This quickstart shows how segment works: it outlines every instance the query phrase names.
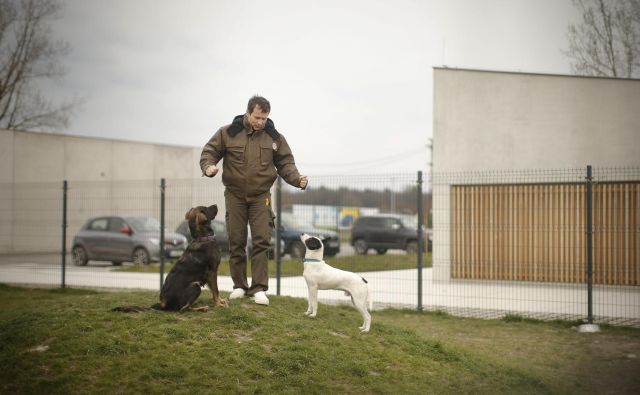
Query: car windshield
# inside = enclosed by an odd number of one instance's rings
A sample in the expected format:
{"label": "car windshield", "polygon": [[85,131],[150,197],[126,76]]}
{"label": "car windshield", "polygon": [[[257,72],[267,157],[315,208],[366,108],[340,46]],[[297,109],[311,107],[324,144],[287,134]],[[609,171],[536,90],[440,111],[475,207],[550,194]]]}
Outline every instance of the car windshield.
{"label": "car windshield", "polygon": [[134,231],[141,232],[160,232],[160,222],[156,218],[148,217],[130,217],[125,219],[131,227],[132,227]]}

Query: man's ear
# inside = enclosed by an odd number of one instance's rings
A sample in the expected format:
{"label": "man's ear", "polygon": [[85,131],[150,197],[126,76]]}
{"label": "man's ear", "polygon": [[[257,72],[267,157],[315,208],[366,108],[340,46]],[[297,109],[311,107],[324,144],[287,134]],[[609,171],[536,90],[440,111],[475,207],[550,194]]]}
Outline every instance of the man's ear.
{"label": "man's ear", "polygon": [[218,212],[218,210],[217,205],[213,204],[215,205],[209,206],[206,210],[206,215],[209,220],[213,220],[216,216]]}
{"label": "man's ear", "polygon": [[321,248],[322,246],[320,240],[315,237],[309,237],[305,242],[306,247],[311,250],[317,250]]}

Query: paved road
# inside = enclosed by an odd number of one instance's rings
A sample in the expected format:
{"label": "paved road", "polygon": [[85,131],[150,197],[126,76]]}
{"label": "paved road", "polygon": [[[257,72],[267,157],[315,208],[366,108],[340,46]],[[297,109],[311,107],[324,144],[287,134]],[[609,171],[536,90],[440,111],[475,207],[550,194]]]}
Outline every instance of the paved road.
{"label": "paved road", "polygon": [[[87,266],[78,266],[68,263],[65,274],[65,282],[66,286],[101,288],[120,288],[158,290],[160,282],[159,273],[140,273],[113,271],[113,267],[110,262],[91,261]],[[60,286],[62,281],[61,258],[55,254],[40,254],[42,255],[0,256],[0,283],[25,284],[52,286]],[[374,303],[379,303],[378,307],[390,305],[407,306],[415,305],[417,300],[415,271],[408,270],[393,272],[381,272],[361,273],[378,291],[373,292]],[[305,281],[300,275],[296,277],[286,277],[281,279],[281,295],[307,298],[307,289]],[[341,291],[321,291],[319,300],[326,303],[350,302],[350,298]],[[230,292],[234,288],[230,276],[218,276],[219,290]],[[269,284],[268,294],[276,294],[277,288],[277,279],[271,278]],[[383,282],[393,282],[387,286],[383,286]],[[415,292],[408,291],[411,287]]]}
{"label": "paved road", "polygon": [[[422,302],[425,309],[437,309],[460,315],[478,316],[485,318],[501,317],[506,313],[516,314],[521,313],[542,318],[585,318],[587,293],[584,284],[562,284],[495,281],[479,281],[448,279],[440,281],[433,279],[432,268],[423,270],[422,283]],[[109,262],[91,262],[88,266],[80,267],[74,266],[69,259],[64,282],[69,286],[99,288],[119,288],[159,290],[160,274],[120,272],[115,271]],[[54,254],[40,255],[0,256],[0,283],[54,286],[60,286],[62,275],[59,255]],[[415,309],[418,303],[418,275],[416,269],[360,273],[371,285],[374,308],[393,306]],[[640,326],[640,292],[634,287],[597,286],[594,290],[594,316],[613,317],[609,322]],[[281,280],[281,295],[307,298],[307,288],[303,277],[286,277]],[[349,303],[349,298],[340,291],[321,291],[318,298],[325,303]],[[219,276],[219,287],[222,291],[231,292],[233,285],[229,276]],[[276,294],[277,280],[273,277],[270,281],[268,295]]]}
{"label": "paved road", "polygon": [[[0,254],[0,265],[6,264],[23,263],[34,263],[46,265],[52,265],[61,266],[62,262],[61,253],[36,253],[32,254],[18,254],[14,255],[8,254]],[[341,243],[341,252],[337,256],[341,257],[346,256],[351,256],[355,254],[353,247],[345,243]],[[88,267],[112,267],[111,262],[103,261],[90,261]],[[389,250],[386,254],[393,255],[401,255],[405,254],[405,251],[401,250]],[[66,256],[66,266],[73,266],[70,252]],[[374,254],[371,250],[368,254]],[[285,259],[290,258],[286,254]],[[123,264],[126,266],[129,264],[125,263]]]}

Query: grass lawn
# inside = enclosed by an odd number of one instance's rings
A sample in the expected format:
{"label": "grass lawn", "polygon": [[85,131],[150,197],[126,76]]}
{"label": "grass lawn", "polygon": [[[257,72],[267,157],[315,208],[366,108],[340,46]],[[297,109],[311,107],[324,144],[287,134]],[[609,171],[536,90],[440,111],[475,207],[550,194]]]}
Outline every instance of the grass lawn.
{"label": "grass lawn", "polygon": [[[374,311],[371,333],[361,334],[357,328],[361,323],[360,315],[350,306],[320,306],[318,317],[313,319],[302,316],[307,307],[305,299],[271,296],[270,307],[259,306],[247,299],[232,301],[229,308],[216,308],[206,312],[168,313],[164,312],[118,313],[110,311],[112,307],[131,304],[149,305],[158,298],[157,292],[98,292],[87,290],[53,290],[0,286],[0,393],[84,393],[88,394],[137,393],[381,393],[385,394],[464,393],[630,393],[640,393],[640,329],[604,327],[602,333],[580,334],[567,322],[545,323],[518,319],[500,320],[462,319],[440,314],[398,310]],[[204,291],[199,303],[210,304],[209,293]]]}
{"label": "grass lawn", "polygon": [[[395,255],[387,254],[385,255],[358,255],[342,257],[330,257],[325,259],[328,264],[337,268],[354,272],[363,272],[387,270],[412,269],[416,267],[416,254],[401,254]],[[281,261],[281,273],[283,277],[292,276],[301,276],[303,271],[303,266],[302,259],[287,259]],[[116,271],[139,272],[146,272],[159,273],[160,266],[159,262],[147,265],[138,265],[128,266],[112,269]],[[229,268],[228,257],[223,257],[218,272],[219,275],[230,275]],[[431,253],[425,253],[423,256],[423,267],[431,267]],[[276,266],[275,261],[269,261],[269,275],[275,278],[276,270]],[[174,261],[165,262],[164,272],[167,273],[173,268]],[[250,275],[250,262],[247,266],[247,271]]]}

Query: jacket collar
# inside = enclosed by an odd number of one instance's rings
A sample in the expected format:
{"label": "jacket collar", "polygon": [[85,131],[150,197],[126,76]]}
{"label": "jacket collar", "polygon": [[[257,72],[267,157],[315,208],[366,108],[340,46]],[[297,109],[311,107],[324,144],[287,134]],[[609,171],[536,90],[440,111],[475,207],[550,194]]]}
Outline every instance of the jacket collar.
{"label": "jacket collar", "polygon": [[[232,124],[229,127],[227,131],[230,137],[234,137],[244,129],[251,128],[244,123],[245,115],[238,115],[234,117]],[[272,120],[268,118],[265,126],[264,131],[271,136],[273,140],[279,139],[280,135],[276,129]]]}

